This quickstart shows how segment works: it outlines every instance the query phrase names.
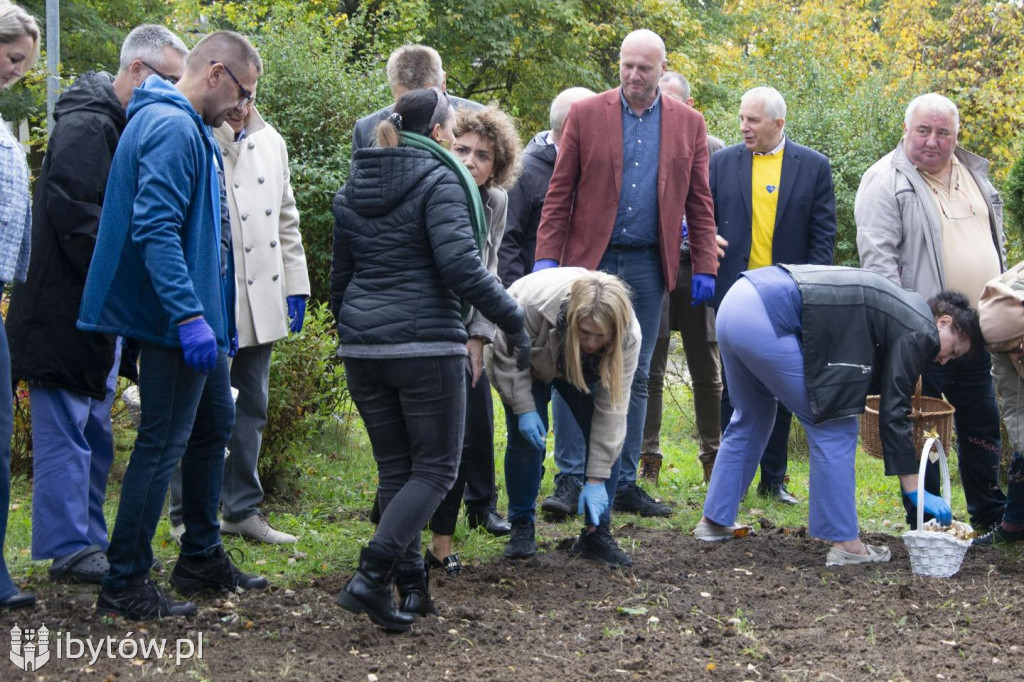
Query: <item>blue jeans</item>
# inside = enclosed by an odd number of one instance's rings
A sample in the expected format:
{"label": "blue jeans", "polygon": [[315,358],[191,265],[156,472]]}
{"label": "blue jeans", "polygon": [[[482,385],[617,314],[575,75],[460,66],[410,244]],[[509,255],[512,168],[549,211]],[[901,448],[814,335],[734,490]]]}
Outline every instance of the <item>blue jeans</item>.
{"label": "blue jeans", "polygon": [[[1006,499],[999,485],[999,477],[1001,454],[1000,419],[991,372],[991,358],[987,351],[981,349],[977,356],[960,358],[943,365],[928,362],[922,371],[922,395],[934,397],[944,396],[955,408],[954,419],[957,441],[958,464],[971,524],[976,528],[985,528],[997,525],[1003,517]],[[926,471],[925,486],[928,492],[939,493],[939,473],[936,463],[930,463]],[[916,509],[903,497],[908,524],[916,524]]]}
{"label": "blue jeans", "polygon": [[[518,428],[518,417],[509,405],[504,404],[507,430],[507,446],[505,458],[506,487],[509,500],[509,520],[513,522],[520,520],[534,521],[536,502],[543,473],[544,448],[536,448],[521,435]],[[589,438],[594,407],[593,397],[583,393],[565,381],[557,379],[550,385],[534,379],[532,389],[537,411],[546,427],[548,404],[551,399],[552,385],[558,391],[573,416],[584,442],[584,468],[589,455]],[[604,524],[610,523],[611,513],[611,503],[614,499],[618,479],[621,457],[618,457],[612,467],[610,476],[605,482],[610,504],[599,521]]]}
{"label": "blue jeans", "polygon": [[[788,467],[788,445],[793,413],[783,405],[779,403],[770,436],[764,448],[760,461],[760,486],[775,485],[784,483]],[[728,383],[723,371],[722,380],[721,413],[721,424],[726,426],[730,422],[734,408],[731,401]]]}
{"label": "blue jeans", "polygon": [[36,384],[29,384],[33,440],[32,554],[34,560],[59,558],[94,545],[107,549],[108,532],[103,509],[109,469],[114,457],[114,448],[110,412],[115,393],[122,344],[116,343],[113,363],[106,380],[106,395],[100,400],[73,390],[46,387]]}
{"label": "blue jeans", "polygon": [[455,481],[460,462],[466,409],[465,357],[461,355],[388,359],[345,358],[346,376],[350,393],[358,409],[371,443],[378,470],[378,501],[381,513],[380,520],[369,546],[375,554],[401,560],[401,567],[414,570],[422,567],[421,532]]}
{"label": "blue jeans", "polygon": [[234,423],[234,406],[231,394],[227,355],[220,354],[214,371],[208,377],[187,367],[181,349],[143,343],[140,355],[139,381],[141,416],[136,442],[124,477],[117,516],[107,552],[110,568],[103,587],[118,591],[148,573],[153,560],[151,544],[162,510],[172,472],[181,460],[183,520],[186,527],[181,552],[182,556],[209,556],[221,543],[217,513],[223,476],[225,448]]}
{"label": "blue jeans", "polygon": [[725,430],[709,485],[703,513],[712,522],[728,526],[735,522],[741,499],[753,478],[774,424],[778,405],[785,402],[806,428],[810,451],[809,531],[812,536],[835,542],[853,540],[859,536],[855,495],[855,456],[859,421],[856,416],[833,419],[814,424],[805,381],[803,352],[796,335],[777,336],[759,293],[749,280],[740,277],[731,287],[718,310],[717,334],[724,367],[733,388],[733,415]]}
{"label": "blue jeans", "polygon": [[[627,431],[619,461],[618,489],[636,482],[647,409],[649,367],[660,329],[663,296],[666,289],[658,246],[649,248],[635,249],[620,249],[610,246],[599,263],[597,269],[618,276],[630,287],[633,297],[633,308],[641,329],[642,336],[637,368],[632,379],[627,419]],[[574,428],[565,411],[556,403],[554,407],[555,457],[559,470],[564,473],[583,472],[580,464],[584,459],[583,439],[580,435],[578,427]]]}
{"label": "blue jeans", "polygon": [[[4,560],[3,553],[10,503],[10,481],[11,441],[13,434],[13,402],[9,395],[0,403],[0,600],[6,599],[18,591],[10,576]],[[0,386],[8,390],[12,385],[9,347],[2,318],[0,318]]]}

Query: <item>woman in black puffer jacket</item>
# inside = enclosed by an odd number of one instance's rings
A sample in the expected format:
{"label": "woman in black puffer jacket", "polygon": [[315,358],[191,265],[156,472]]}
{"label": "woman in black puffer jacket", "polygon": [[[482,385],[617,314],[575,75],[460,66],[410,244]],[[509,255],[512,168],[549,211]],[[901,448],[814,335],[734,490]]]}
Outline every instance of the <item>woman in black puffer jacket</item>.
{"label": "woman in black puffer jacket", "polygon": [[[336,218],[331,296],[350,392],[364,421],[378,466],[381,519],[372,540],[361,552],[359,569],[335,601],[355,613],[366,611],[374,622],[389,630],[407,630],[417,615],[425,615],[432,610],[421,549],[420,532],[456,478],[464,426],[466,331],[462,317],[471,305],[506,332],[525,367],[529,362],[530,342],[524,331],[522,310],[481,263],[480,250],[486,232],[479,192],[464,166],[436,142],[451,139],[455,113],[443,92],[434,89],[410,91],[397,100],[393,114],[378,127],[378,147],[356,151],[348,180],[335,197],[333,211]],[[396,611],[391,582],[397,583],[406,611]]]}

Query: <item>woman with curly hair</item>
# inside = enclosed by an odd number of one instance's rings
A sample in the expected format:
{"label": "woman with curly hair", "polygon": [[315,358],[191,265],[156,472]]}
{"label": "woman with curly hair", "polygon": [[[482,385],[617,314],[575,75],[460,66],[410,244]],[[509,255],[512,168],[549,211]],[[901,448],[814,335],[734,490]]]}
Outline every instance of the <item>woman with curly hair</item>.
{"label": "woman with curly hair", "polygon": [[[449,576],[456,576],[463,570],[458,555],[451,550],[451,539],[455,529],[460,505],[464,497],[470,528],[481,527],[493,535],[502,536],[510,533],[510,525],[496,512],[497,495],[495,483],[493,408],[490,383],[483,371],[483,347],[494,340],[495,325],[474,309],[466,326],[470,337],[466,345],[468,360],[466,367],[467,392],[465,429],[458,478],[431,520],[432,540],[426,554],[427,565],[444,569]],[[497,276],[498,252],[505,230],[508,196],[507,191],[514,184],[518,171],[517,161],[521,150],[520,141],[512,119],[494,106],[478,110],[461,109],[457,113],[452,151],[465,165],[477,187],[483,203],[487,227],[487,234],[482,260],[488,271]]]}

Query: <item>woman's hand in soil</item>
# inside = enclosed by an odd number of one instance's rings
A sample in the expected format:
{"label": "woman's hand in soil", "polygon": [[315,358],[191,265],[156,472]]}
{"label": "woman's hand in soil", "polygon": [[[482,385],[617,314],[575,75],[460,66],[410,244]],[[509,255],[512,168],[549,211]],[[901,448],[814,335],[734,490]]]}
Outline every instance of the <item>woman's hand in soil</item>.
{"label": "woman's hand in soil", "polygon": [[[923,504],[925,513],[931,515],[943,526],[949,526],[952,521],[952,515],[951,508],[942,497],[933,494],[925,491]],[[915,491],[903,492],[904,496],[916,507],[918,500],[918,492],[914,490]]]}
{"label": "woman's hand in soil", "polygon": [[520,433],[526,441],[535,447],[541,450],[545,449],[547,430],[540,416],[537,411],[529,411],[518,416],[518,428]]}
{"label": "woman's hand in soil", "polygon": [[581,491],[579,496],[577,513],[583,515],[586,508],[586,520],[588,524],[595,526],[600,525],[600,518],[608,508],[609,504],[609,500],[606,488],[604,482],[587,482]]}

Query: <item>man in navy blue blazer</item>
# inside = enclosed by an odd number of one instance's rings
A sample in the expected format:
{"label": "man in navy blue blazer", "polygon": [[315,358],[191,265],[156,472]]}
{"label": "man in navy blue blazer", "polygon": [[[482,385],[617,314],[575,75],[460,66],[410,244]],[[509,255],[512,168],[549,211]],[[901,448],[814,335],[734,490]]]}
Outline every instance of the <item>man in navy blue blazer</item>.
{"label": "man in navy blue blazer", "polygon": [[[740,107],[740,129],[744,141],[715,153],[710,162],[710,181],[719,235],[729,243],[719,269],[713,305],[716,309],[741,272],[778,263],[831,265],[833,261],[836,224],[834,191],[829,160],[820,153],[795,143],[784,135],[786,104],[780,93],[772,87],[757,87],[744,94]],[[787,504],[797,504],[798,500],[786,489],[787,447],[792,413],[779,403],[774,429],[761,459],[761,476],[757,492]],[[722,425],[727,427],[733,411],[728,394],[728,377],[723,372]]]}

